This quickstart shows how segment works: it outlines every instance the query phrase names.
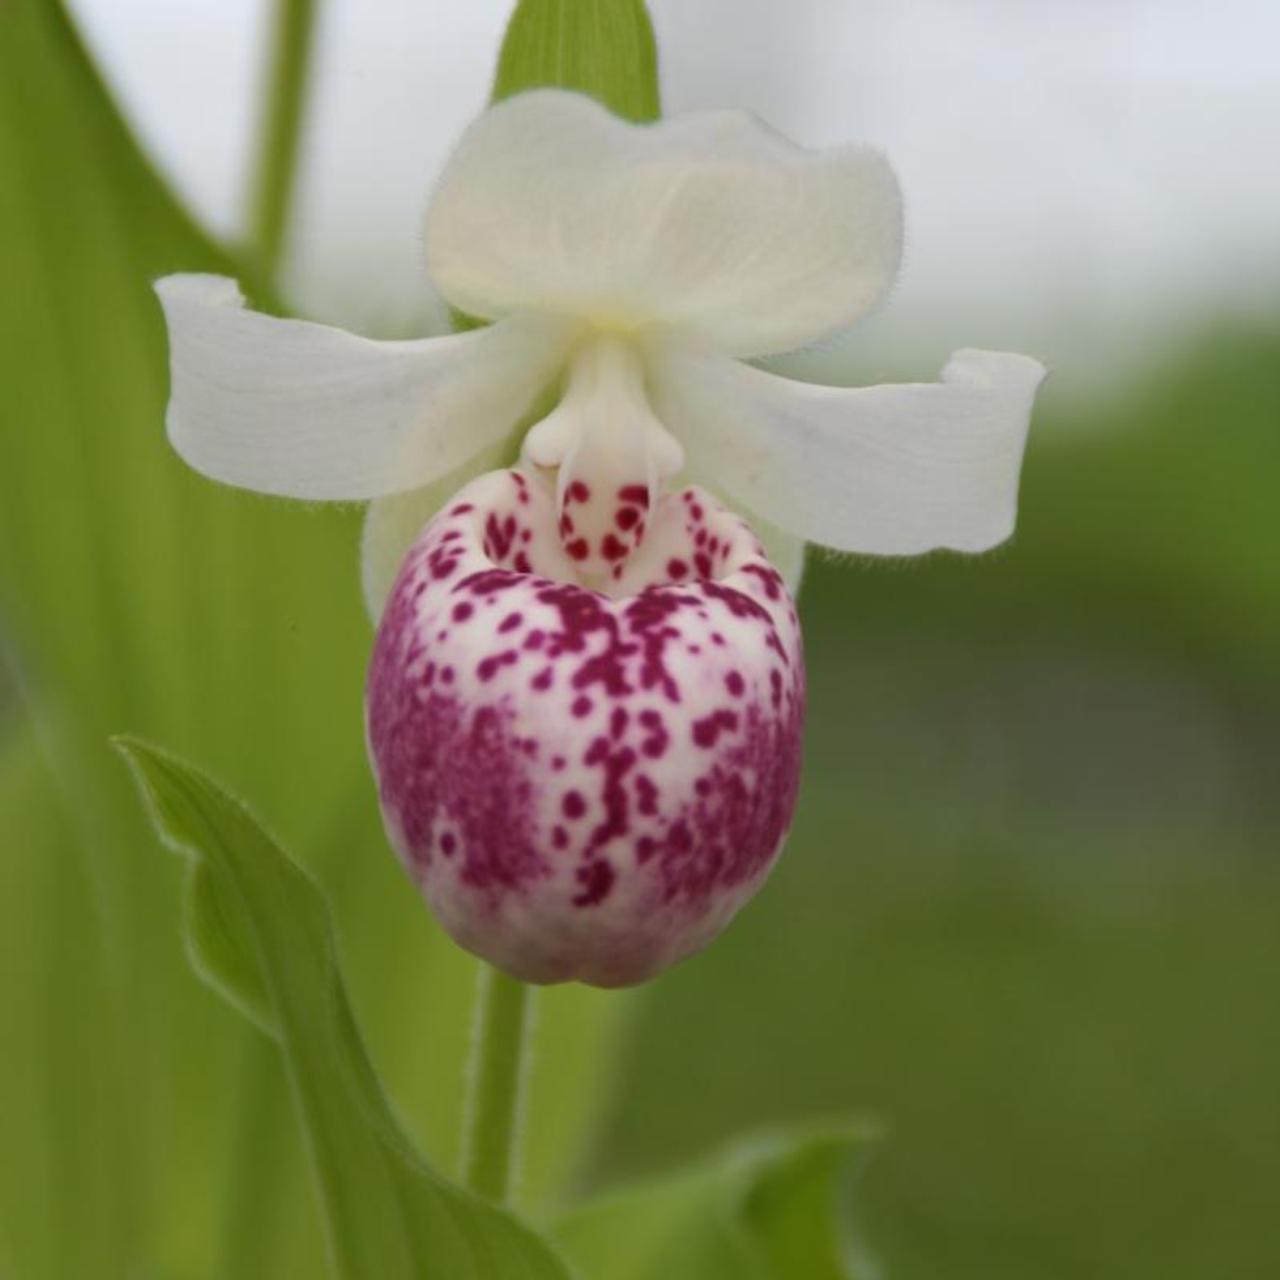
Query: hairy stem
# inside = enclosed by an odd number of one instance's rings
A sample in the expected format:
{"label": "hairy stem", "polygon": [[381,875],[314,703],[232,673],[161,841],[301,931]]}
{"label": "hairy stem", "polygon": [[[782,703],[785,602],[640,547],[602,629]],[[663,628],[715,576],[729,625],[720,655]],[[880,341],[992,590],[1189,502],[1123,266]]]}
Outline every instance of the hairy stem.
{"label": "hairy stem", "polygon": [[257,152],[250,194],[248,229],[251,248],[258,266],[270,279],[278,269],[294,193],[300,148],[301,131],[310,74],[318,0],[276,0],[269,67],[258,130]]}
{"label": "hairy stem", "polygon": [[469,1188],[497,1202],[508,1201],[512,1188],[532,999],[529,987],[487,965],[481,965],[478,981],[463,1146],[463,1179]]}

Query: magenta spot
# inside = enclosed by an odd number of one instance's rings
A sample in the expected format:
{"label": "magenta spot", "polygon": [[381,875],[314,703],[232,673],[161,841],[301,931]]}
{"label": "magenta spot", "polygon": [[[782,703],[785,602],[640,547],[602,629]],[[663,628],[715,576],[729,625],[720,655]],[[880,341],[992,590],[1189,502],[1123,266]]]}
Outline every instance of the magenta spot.
{"label": "magenta spot", "polygon": [[640,745],[641,752],[650,759],[657,759],[663,756],[669,744],[670,738],[660,714],[650,709],[640,712],[639,720],[648,732]]}
{"label": "magenta spot", "polygon": [[574,820],[581,818],[586,813],[586,803],[581,793],[576,790],[567,791],[562,800],[562,810],[566,818]]}
{"label": "magenta spot", "polygon": [[619,508],[615,515],[615,522],[620,530],[625,531],[629,530],[636,526],[640,519],[640,513],[635,507],[629,506]]}
{"label": "magenta spot", "polygon": [[573,716],[577,718],[582,718],[588,715],[593,708],[593,703],[591,699],[584,695],[579,695],[573,702],[570,709]]}
{"label": "magenta spot", "polygon": [[741,697],[745,690],[745,683],[740,673],[736,670],[731,670],[724,677],[726,687],[729,693],[735,697]]}
{"label": "magenta spot", "polygon": [[648,486],[640,484],[633,484],[620,487],[616,495],[621,502],[636,504],[643,508],[647,508],[650,503],[650,494]]}
{"label": "magenta spot", "polygon": [[579,869],[575,876],[583,886],[583,890],[572,899],[573,905],[581,907],[597,905],[607,896],[615,881],[616,874],[611,864],[605,860],[596,860]]}
{"label": "magenta spot", "polygon": [[566,545],[566,550],[570,557],[579,561],[585,560],[589,554],[589,545],[585,538],[578,538]]}
{"label": "magenta spot", "polygon": [[441,838],[440,843],[441,850],[445,857],[451,857],[456,850],[456,837],[450,832],[445,832]]}
{"label": "magenta spot", "polygon": [[617,538],[613,532],[609,532],[603,537],[601,545],[601,553],[606,560],[614,561],[624,558],[628,552],[627,546]]}
{"label": "magenta spot", "polygon": [[689,568],[686,562],[678,558],[673,558],[668,561],[666,568],[667,573],[670,578],[678,581],[686,577],[689,572]]}
{"label": "magenta spot", "polygon": [[579,479],[575,479],[568,486],[566,493],[566,501],[585,503],[590,499],[590,490],[586,483]]}
{"label": "magenta spot", "polygon": [[724,708],[695,721],[692,726],[692,738],[697,745],[708,749],[714,747],[722,731],[732,731],[738,727],[738,717],[736,712]]}
{"label": "magenta spot", "polygon": [[539,672],[530,682],[532,688],[537,691],[544,692],[551,687],[553,679],[553,669],[549,665]]}
{"label": "magenta spot", "polygon": [[639,774],[635,780],[638,813],[650,817],[658,812],[657,800],[658,796],[658,789],[651,779],[647,775]]}
{"label": "magenta spot", "polygon": [[536,651],[542,648],[545,640],[545,633],[541,630],[537,629],[533,629],[526,636],[523,643],[523,649],[530,651]]}
{"label": "magenta spot", "polygon": [[455,605],[452,611],[452,617],[455,622],[462,622],[471,617],[474,611],[474,607],[470,602],[462,601]]}
{"label": "magenta spot", "polygon": [[742,567],[742,572],[756,577],[760,582],[768,599],[775,601],[780,599],[784,593],[784,588],[780,574],[769,565],[758,563],[748,563]]}
{"label": "magenta spot", "polygon": [[569,835],[567,829],[558,824],[554,826],[552,833],[552,844],[555,849],[562,850],[568,846],[569,842]]}
{"label": "magenta spot", "polygon": [[499,633],[507,633],[519,627],[523,620],[522,614],[518,612],[514,612],[506,616],[498,628]]}
{"label": "magenta spot", "polygon": [[492,678],[500,667],[514,664],[518,658],[518,653],[514,650],[508,650],[498,654],[487,657],[480,662],[477,667],[477,674],[480,680],[486,682]]}
{"label": "magenta spot", "polygon": [[615,739],[621,738],[625,732],[629,719],[629,714],[624,707],[618,706],[613,709],[610,715],[610,735]]}

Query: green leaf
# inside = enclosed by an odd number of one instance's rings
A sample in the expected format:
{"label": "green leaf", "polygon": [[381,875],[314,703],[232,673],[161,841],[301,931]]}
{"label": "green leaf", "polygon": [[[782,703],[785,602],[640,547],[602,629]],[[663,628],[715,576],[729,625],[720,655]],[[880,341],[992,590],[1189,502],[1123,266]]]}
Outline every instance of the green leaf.
{"label": "green leaf", "polygon": [[594,97],[620,117],[640,122],[656,120],[660,114],[657,54],[652,26],[644,0],[520,0],[508,25],[500,56],[491,100],[497,102],[525,90],[547,86],[578,91]]}
{"label": "green leaf", "polygon": [[[10,1169],[34,1168],[50,1154],[41,1132],[59,1125],[61,1172],[42,1185],[43,1217],[29,1211],[33,1184],[0,1178],[0,1254],[53,1258],[39,1238],[57,1237],[95,1265],[13,1267],[26,1280],[91,1273],[106,1280],[158,1275],[243,1280],[312,1280],[322,1270],[321,1233],[276,1051],[192,976],[173,919],[181,867],[152,856],[142,814],[105,740],[123,728],[169,744],[257,799],[263,813],[324,885],[349,954],[348,985],[390,1094],[438,1168],[456,1160],[475,963],[438,929],[385,843],[363,748],[361,694],[372,635],[358,585],[359,510],[275,502],[212,484],[184,468],[164,439],[167,343],[151,280],[172,270],[246,274],[190,220],[140,153],[56,0],[0,0],[0,517],[0,638],[40,732],[40,758],[15,771],[5,864],[16,894],[6,905],[25,932],[50,921],[42,955],[56,972],[0,965],[0,1005],[14,1014],[3,1025],[0,1080],[58,1072],[58,1088],[31,1093],[32,1104],[60,1111],[4,1126],[0,1146]],[[593,1133],[629,1001],[568,987],[544,994],[530,1098],[523,1193],[530,1204],[557,1196]],[[93,1057],[123,1066],[110,1074],[72,1070],[71,1036],[51,1040],[43,1005],[27,996],[41,982],[64,984],[66,1008],[108,1007],[112,1016],[94,1020]],[[86,1213],[80,1175],[107,1160],[122,1210]],[[92,1127],[61,1122],[101,1104],[117,1118],[129,1141],[111,1152]],[[80,875],[25,874],[29,851],[57,842]],[[226,961],[217,969],[248,1011],[262,1013],[247,981],[232,982]],[[94,929],[83,929],[75,895],[90,893]],[[50,790],[67,811],[60,826]],[[65,929],[58,895],[67,884]]]}
{"label": "green leaf", "polygon": [[[33,726],[20,720],[0,736],[0,975],[0,1037],[0,1208],[0,1277],[122,1276],[127,1270],[130,1229],[138,1208],[134,1181],[121,1175],[136,1137],[116,1103],[126,1064],[110,1034],[119,1012],[111,983],[113,959],[96,901],[94,868],[78,847],[57,784],[37,754]],[[60,1206],[64,1196],[79,1205],[78,1230],[65,1230]]]}
{"label": "green leaf", "polygon": [[339,1275],[354,1279],[468,1280],[495,1276],[564,1279],[569,1275],[548,1244],[511,1215],[438,1177],[418,1157],[399,1130],[367,1056],[346,996],[327,906],[315,882],[284,854],[241,805],[192,768],[137,739],[119,739],[163,840],[199,868],[191,892],[206,903],[189,912],[192,947],[206,973],[242,1007],[249,1007],[280,1042],[309,1144],[328,1223],[331,1250]]}
{"label": "green leaf", "polygon": [[738,1145],[722,1157],[686,1171],[584,1205],[561,1218],[555,1233],[570,1258],[593,1280],[851,1280],[864,1273],[856,1270],[841,1217],[841,1182],[852,1160],[875,1134],[867,1125],[844,1124],[827,1129],[773,1135]]}

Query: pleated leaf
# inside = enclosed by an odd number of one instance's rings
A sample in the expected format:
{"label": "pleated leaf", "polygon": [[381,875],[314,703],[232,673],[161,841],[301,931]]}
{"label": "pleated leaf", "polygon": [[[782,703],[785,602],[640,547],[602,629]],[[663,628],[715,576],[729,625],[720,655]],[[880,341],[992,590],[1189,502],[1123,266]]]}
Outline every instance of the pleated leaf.
{"label": "pleated leaf", "polygon": [[327,905],[315,881],[286,856],[242,806],[192,767],[134,738],[117,742],[132,767],[162,840],[194,863],[192,893],[201,904],[189,914],[190,946],[204,973],[241,1008],[252,1008],[256,1018],[280,1043],[313,1160],[337,1274],[355,1280],[483,1280],[497,1275],[517,1280],[567,1280],[569,1273],[547,1244],[513,1216],[437,1176],[417,1156],[396,1125],[363,1044],[346,995]]}

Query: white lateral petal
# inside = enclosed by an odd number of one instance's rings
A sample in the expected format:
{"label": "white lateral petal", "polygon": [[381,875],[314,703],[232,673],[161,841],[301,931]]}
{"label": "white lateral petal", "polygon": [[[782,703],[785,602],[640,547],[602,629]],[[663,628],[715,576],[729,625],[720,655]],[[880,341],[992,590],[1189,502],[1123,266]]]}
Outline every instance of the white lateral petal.
{"label": "white lateral petal", "polygon": [[585,96],[539,89],[487,110],[468,130],[442,175],[427,221],[428,267],[450,302],[469,313],[492,318],[536,309],[621,325],[661,324],[683,327],[732,355],[762,355],[796,348],[853,322],[881,300],[895,276],[901,252],[901,198],[894,173],[879,152],[855,146],[814,152],[797,147],[746,113],[727,111],[693,114],[650,125],[625,124]]}
{"label": "white lateral petal", "polygon": [[246,309],[235,281],[210,275],[174,275],[156,283],[169,328],[172,391],[166,424],[173,447],[192,467],[214,479],[260,492],[309,499],[364,499],[418,487],[450,472],[479,450],[509,433],[537,394],[555,377],[570,344],[569,326],[553,320],[514,317],[492,327],[458,335],[410,341],[375,341],[320,324],[272,317]]}
{"label": "white lateral petal", "polygon": [[1018,480],[1033,398],[1046,370],[1036,360],[1016,354],[963,350],[953,353],[937,383],[833,388],[795,382],[712,354],[683,352],[673,346],[654,359],[650,389],[656,413],[684,444],[691,468],[741,505],[793,535],[835,549],[885,555],[914,555],[943,547],[972,553],[993,547],[1012,534],[1016,518]]}
{"label": "white lateral petal", "polygon": [[509,442],[503,442],[478,452],[460,467],[427,486],[374,499],[367,508],[361,542],[361,582],[367,610],[375,625],[380,620],[385,603],[408,551],[425,525],[460,490],[481,474],[503,468],[513,462],[515,450]]}

